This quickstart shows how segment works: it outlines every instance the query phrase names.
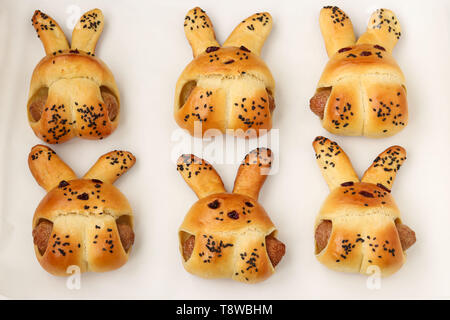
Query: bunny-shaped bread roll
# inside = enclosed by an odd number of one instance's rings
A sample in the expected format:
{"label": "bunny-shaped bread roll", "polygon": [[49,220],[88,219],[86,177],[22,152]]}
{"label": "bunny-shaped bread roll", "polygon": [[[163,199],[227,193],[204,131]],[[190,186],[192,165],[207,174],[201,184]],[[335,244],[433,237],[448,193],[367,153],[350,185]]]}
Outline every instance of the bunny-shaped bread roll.
{"label": "bunny-shaped bread roll", "polygon": [[178,161],[178,170],[189,185],[200,199],[191,207],[179,229],[180,250],[183,257],[183,265],[188,272],[206,278],[228,278],[247,283],[253,283],[261,281],[269,277],[274,272],[274,268],[281,260],[285,252],[285,245],[275,238],[277,231],[269,217],[261,205],[257,202],[259,192],[271,167],[272,155],[270,149],[258,148],[249,153],[245,158],[239,168],[234,185],[233,193],[227,193],[220,177],[209,163],[192,155],[182,155]]}
{"label": "bunny-shaped bread roll", "polygon": [[[274,98],[275,84],[271,73],[266,65],[259,56],[262,47],[272,28],[272,19],[269,13],[257,13],[242,21],[235,29],[221,47],[215,38],[213,27],[209,18],[203,10],[197,7],[188,12],[184,25],[185,33],[193,50],[194,60],[185,68],[177,82],[175,94],[174,115],[179,126],[189,131],[191,135],[203,134],[209,129],[217,129],[224,133],[229,129],[234,130],[233,134],[237,136],[254,136],[260,134],[259,129],[272,129],[272,112],[275,107]],[[195,128],[201,124],[201,131]]]}
{"label": "bunny-shaped bread roll", "polygon": [[391,194],[391,189],[396,175],[406,157],[406,152],[402,147],[394,146],[387,149],[376,158],[371,166],[364,174],[360,182],[347,155],[335,142],[323,137],[317,137],[313,143],[317,161],[324,177],[330,189],[330,194],[323,204],[315,223],[316,258],[322,263],[333,270],[366,274],[373,272],[372,266],[377,266],[383,276],[389,275],[397,271],[403,264],[406,257],[405,252],[416,240],[414,231],[401,222],[400,213]]}
{"label": "bunny-shaped bread roll", "polygon": [[30,169],[37,182],[48,192],[35,211],[32,225],[36,256],[43,268],[51,274],[59,276],[68,276],[67,269],[73,265],[78,266],[81,272],[91,271],[96,272],[102,272],[117,269],[127,262],[131,247],[134,243],[133,220],[132,210],[125,196],[111,184],[135,164],[135,158],[131,153],[123,151],[113,151],[103,155],[85,175],[82,179],[78,179],[73,170],[61,160],[52,149],[42,145],[34,146],[29,155],[28,161]]}
{"label": "bunny-shaped bread roll", "polygon": [[76,136],[88,139],[101,139],[112,133],[118,125],[120,108],[120,96],[113,75],[106,65],[94,55],[96,45],[103,28],[103,14],[98,8],[83,14],[73,30],[72,41],[70,46],[63,32],[55,20],[38,10],[33,15],[32,24],[44,46],[46,55],[37,65],[32,76],[27,107],[29,123],[37,136],[47,143],[55,144],[64,142]]}
{"label": "bunny-shaped bread roll", "polygon": [[310,109],[321,118],[323,127],[333,134],[355,136],[365,136],[374,138],[391,136],[397,133],[407,125],[408,119],[408,110],[405,80],[402,72],[392,56],[392,51],[401,34],[401,27],[396,17],[392,11],[385,9],[378,9],[371,17],[366,31],[356,42],[352,24],[348,16],[339,7],[324,7],[320,13],[320,26],[330,60],[326,66],[317,86],[316,94],[310,101]]}

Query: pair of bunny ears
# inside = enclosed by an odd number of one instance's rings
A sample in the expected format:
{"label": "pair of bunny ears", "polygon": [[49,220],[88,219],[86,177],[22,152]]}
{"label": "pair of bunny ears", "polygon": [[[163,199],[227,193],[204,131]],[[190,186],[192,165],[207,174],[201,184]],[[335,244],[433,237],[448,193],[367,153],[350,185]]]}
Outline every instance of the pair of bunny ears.
{"label": "pair of bunny ears", "polygon": [[371,15],[366,32],[357,40],[356,40],[351,20],[340,8],[333,6],[328,6],[321,9],[319,21],[321,30],[325,43],[327,52],[329,57],[333,56],[337,52],[341,49],[361,44],[369,44],[381,46],[390,53],[391,53],[401,35],[401,27],[394,13],[387,9],[378,9]]}
{"label": "pair of bunny ears", "polygon": [[[246,155],[237,172],[232,193],[245,195],[255,200],[258,199],[260,189],[264,183],[270,170],[273,159],[271,150],[266,148],[257,148]],[[180,156],[177,162],[177,169],[187,183],[200,199],[213,194],[225,193],[227,192],[219,175],[213,167],[208,162],[193,155],[189,154]]]}
{"label": "pair of bunny ears", "polygon": [[[50,148],[43,145],[35,145],[29,154],[28,163],[31,171],[35,179],[41,187],[43,187],[46,191],[50,191],[64,181],[69,181],[79,179],[73,170]],[[83,179],[93,179],[112,184],[124,173],[133,166],[136,160],[134,156],[130,153],[125,151],[112,151],[100,157],[97,161],[83,177]]]}
{"label": "pair of bunny ears", "polygon": [[83,14],[73,29],[72,40],[70,47],[68,41],[63,31],[54,19],[39,10],[36,10],[32,18],[32,24],[36,31],[44,46],[46,55],[62,51],[71,50],[81,50],[93,55],[95,51],[96,44],[102,32],[104,23],[102,11],[98,9],[94,9]]}
{"label": "pair of bunny ears", "polygon": [[[224,47],[244,47],[253,53],[259,55],[264,43],[272,28],[272,17],[268,12],[255,14],[242,21],[234,30],[223,44]],[[209,48],[219,48],[220,45],[216,39],[212,23],[206,12],[197,6],[188,12],[185,18],[184,27],[186,36],[193,50],[194,58],[205,52]]]}
{"label": "pair of bunny ears", "polygon": [[[346,154],[337,143],[319,135],[313,143],[313,147],[316,153],[316,158],[325,180],[331,190],[350,183],[356,183],[360,181],[352,165],[350,160]],[[403,163],[406,159],[406,153],[405,149],[399,146],[391,146],[381,153],[373,162],[371,166],[367,169],[360,182],[374,184],[388,192],[390,192],[398,171]]]}

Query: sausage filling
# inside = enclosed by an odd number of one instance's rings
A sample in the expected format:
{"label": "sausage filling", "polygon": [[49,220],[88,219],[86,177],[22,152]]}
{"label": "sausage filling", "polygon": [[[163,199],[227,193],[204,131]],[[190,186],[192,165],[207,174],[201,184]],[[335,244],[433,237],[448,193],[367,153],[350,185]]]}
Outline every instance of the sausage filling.
{"label": "sausage filling", "polygon": [[47,220],[41,220],[38,224],[34,229],[32,233],[33,239],[34,244],[36,245],[38,249],[40,254],[43,255],[46,251],[53,227],[53,223]]}
{"label": "sausage filling", "polygon": [[[274,268],[279,263],[283,257],[285,253],[285,245],[280,241],[274,237],[270,235],[266,237],[266,249],[270,260]],[[191,236],[187,238],[183,245],[183,256],[186,262],[191,256],[195,245],[195,236],[191,235]]]}
{"label": "sausage filling", "polygon": [[[41,220],[32,232],[33,240],[34,243],[37,247],[41,255],[45,255],[44,254],[47,248],[50,237],[52,233],[53,223],[47,220]],[[134,243],[135,236],[131,226],[127,223],[117,222],[117,226],[122,245],[125,251],[128,251]]]}
{"label": "sausage filling", "polygon": [[266,89],[268,95],[269,103],[269,110],[271,114],[272,114],[274,110],[276,107],[274,98],[272,92],[270,90]]}
{"label": "sausage filling", "polygon": [[130,225],[126,223],[117,222],[117,227],[121,241],[123,247],[126,252],[128,252],[128,251],[134,243],[135,237],[135,235]]}
{"label": "sausage filling", "polygon": [[119,106],[116,97],[110,92],[101,88],[101,95],[106,107],[108,114],[109,120],[114,121],[115,120],[119,112]]}
{"label": "sausage filling", "polygon": [[[317,227],[315,233],[315,239],[318,253],[320,252],[327,246],[329,238],[330,238],[332,229],[332,222],[329,220],[323,220]],[[403,250],[405,251],[413,245],[416,241],[415,232],[407,226],[403,224],[396,222],[396,226],[397,230]]]}
{"label": "sausage filling", "polygon": [[48,97],[48,88],[44,87],[40,89],[39,89],[36,93],[32,98],[28,107],[30,116],[32,121],[36,122],[40,120]]}
{"label": "sausage filling", "polygon": [[311,111],[322,119],[324,118],[324,112],[328,99],[331,94],[332,88],[327,88],[329,89],[324,89],[317,92],[310,100],[310,107]]}

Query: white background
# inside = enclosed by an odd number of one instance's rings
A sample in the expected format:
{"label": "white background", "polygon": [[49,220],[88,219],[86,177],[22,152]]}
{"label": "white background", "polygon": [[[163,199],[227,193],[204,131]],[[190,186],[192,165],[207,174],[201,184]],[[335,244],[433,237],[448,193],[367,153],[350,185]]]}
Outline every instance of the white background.
{"label": "white background", "polygon": [[[450,111],[449,67],[450,55],[450,5],[448,1],[264,1],[205,1],[10,1],[0,0],[0,146],[3,151],[0,162],[0,294],[12,298],[64,298],[231,299],[339,299],[450,298],[449,249],[450,233],[448,147]],[[276,79],[276,106],[274,128],[279,129],[279,171],[268,178],[259,199],[279,229],[279,237],[287,246],[287,253],[272,277],[259,284],[247,285],[229,280],[205,280],[191,275],[183,269],[178,248],[177,229],[196,197],[177,172],[172,158],[178,144],[170,139],[177,127],[172,114],[175,83],[185,65],[191,61],[191,49],[184,35],[183,22],[186,12],[197,4],[205,9],[213,22],[218,40],[222,42],[239,22],[255,12],[268,11],[274,18],[274,27],[261,53]],[[34,180],[27,167],[27,156],[31,146],[42,142],[35,137],[27,122],[26,107],[29,83],[34,67],[45,54],[30,22],[34,10],[39,9],[56,19],[70,38],[71,7],[78,6],[82,13],[96,7],[103,10],[106,25],[95,53],[113,70],[122,98],[122,118],[118,129],[104,141],[73,140],[53,148],[81,176],[103,153],[119,148],[133,152],[137,158],[137,164],[116,183],[132,204],[136,225],[136,241],[128,263],[119,270],[103,274],[82,274],[80,290],[67,290],[64,279],[51,276],[40,267],[34,255],[31,232],[31,222],[34,210],[45,193]],[[316,164],[311,143],[316,135],[324,135],[337,141],[349,155],[357,172],[362,174],[379,152],[394,144],[405,146],[409,156],[398,176],[393,192],[404,222],[416,231],[418,241],[408,252],[407,262],[399,272],[383,280],[379,291],[366,288],[367,278],[361,275],[337,273],[329,270],[316,261],[313,252],[313,227],[315,216],[328,193],[328,189]],[[332,136],[324,130],[308,105],[327,58],[318,23],[318,15],[322,5],[339,5],[351,18],[358,36],[364,31],[370,15],[376,8],[387,7],[396,13],[404,32],[393,53],[407,78],[410,122],[404,131],[394,137],[378,140]],[[231,188],[237,168],[236,164],[215,164],[227,187]]]}

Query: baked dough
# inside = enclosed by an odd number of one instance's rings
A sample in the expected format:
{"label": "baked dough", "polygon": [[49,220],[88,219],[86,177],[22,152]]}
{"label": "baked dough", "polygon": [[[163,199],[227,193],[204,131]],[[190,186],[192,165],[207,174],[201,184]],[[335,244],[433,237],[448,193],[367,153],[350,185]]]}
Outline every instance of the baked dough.
{"label": "baked dough", "polygon": [[95,47],[103,29],[104,22],[102,13],[98,8],[83,14],[73,30],[71,46],[68,42],[63,32],[55,20],[38,10],[33,15],[32,24],[44,46],[46,55],[37,65],[32,75],[27,106],[28,118],[31,127],[36,135],[45,142],[53,144],[62,143],[76,136],[87,139],[102,139],[108,136],[116,129],[120,116],[120,96],[113,75],[106,65],[95,56]]}
{"label": "baked dough", "polygon": [[91,271],[96,272],[110,271],[121,267],[128,259],[130,248],[134,241],[133,222],[133,214],[129,203],[123,194],[113,186],[114,181],[135,164],[135,158],[131,153],[123,151],[113,151],[103,155],[89,171],[79,180],[71,168],[61,160],[53,150],[43,145],[38,145],[32,148],[28,158],[28,162],[31,172],[38,183],[48,192],[39,205],[35,212],[32,224],[36,257],[43,268],[51,274],[59,276],[68,276],[67,269],[73,265],[78,266],[81,272]]}
{"label": "baked dough", "polygon": [[[188,184],[200,199],[191,207],[179,229],[180,252],[183,258],[183,265],[188,272],[206,278],[228,278],[246,283],[252,283],[259,282],[267,278],[275,272],[274,265],[278,264],[285,252],[285,245],[273,238],[277,235],[277,230],[262,206],[257,201],[259,192],[269,172],[272,161],[272,154],[270,150],[262,148],[254,150],[247,155],[239,168],[232,193],[227,193],[220,177],[211,165],[204,160],[191,155],[182,155],[178,161],[178,170]],[[266,250],[267,246],[271,246],[272,262]]]}
{"label": "baked dough", "polygon": [[219,133],[226,133],[226,129],[231,129],[234,135],[244,137],[252,137],[264,133],[272,128],[272,113],[275,106],[274,98],[275,90],[275,84],[271,73],[265,63],[259,56],[263,45],[272,28],[272,19],[269,13],[257,13],[242,21],[231,34],[221,47],[216,40],[212,24],[206,13],[201,9],[197,7],[187,13],[184,25],[185,33],[193,50],[194,59],[183,71],[176,85],[174,107],[174,113],[175,119],[179,126],[189,131],[191,135],[203,135],[208,129],[215,129]]}
{"label": "baked dough", "polygon": [[[391,189],[398,171],[406,158],[406,152],[401,146],[393,146],[387,149],[376,158],[371,166],[364,174],[360,182],[348,157],[338,144],[323,137],[317,137],[313,143],[317,161],[324,177],[330,189],[330,193],[321,208],[315,222],[316,238],[316,256],[319,261],[333,270],[366,274],[371,274],[376,267],[384,277],[397,271],[404,264],[406,256],[400,240],[399,232],[410,234],[409,242],[404,247],[410,246],[415,240],[415,233],[408,228],[411,232],[402,227],[398,228],[397,224],[401,225],[400,212],[391,194]],[[324,247],[324,238],[327,243]]]}
{"label": "baked dough", "polygon": [[320,13],[320,26],[325,43],[328,55],[330,59],[318,83],[315,96],[310,101],[311,110],[320,117],[323,127],[333,134],[353,136],[365,136],[375,138],[391,136],[402,130],[408,124],[408,109],[405,78],[401,70],[392,56],[392,51],[401,35],[401,26],[394,13],[386,9],[380,9],[372,14],[366,32],[356,41],[351,20],[339,7],[324,7]]}

